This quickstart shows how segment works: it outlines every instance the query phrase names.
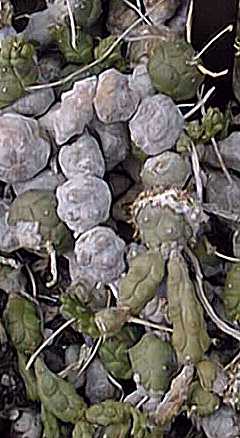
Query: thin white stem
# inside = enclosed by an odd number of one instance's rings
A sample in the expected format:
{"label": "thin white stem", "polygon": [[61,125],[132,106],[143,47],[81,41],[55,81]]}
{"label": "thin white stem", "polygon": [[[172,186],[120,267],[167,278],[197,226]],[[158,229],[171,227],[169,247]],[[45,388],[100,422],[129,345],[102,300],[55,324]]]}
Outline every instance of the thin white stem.
{"label": "thin white stem", "polygon": [[72,324],[76,321],[76,318],[71,318],[71,319],[67,321],[61,326],[44,341],[40,346],[32,355],[26,365],[25,369],[28,371],[35,360],[47,345],[61,333],[66,328]]}
{"label": "thin white stem", "polygon": [[49,253],[50,257],[50,268],[52,279],[48,282],[46,283],[46,287],[50,288],[50,287],[54,286],[57,282],[58,277],[57,266],[57,262],[56,251],[52,243],[48,241],[47,244],[47,252]]}
{"label": "thin white stem", "polygon": [[190,2],[187,16],[186,27],[186,40],[188,44],[191,44],[191,34],[192,26],[193,8],[193,0],[190,0]]}
{"label": "thin white stem", "polygon": [[96,66],[105,60],[113,51],[124,38],[128,33],[140,23],[142,22],[142,18],[140,18],[137,20],[128,27],[104,53],[101,57],[89,64],[85,66],[66,76],[66,77],[56,81],[51,82],[47,84],[42,84],[29,86],[24,89],[27,91],[32,91],[54,87],[60,86],[65,84],[78,76],[83,73]]}
{"label": "thin white stem", "polygon": [[71,44],[73,49],[76,50],[76,32],[74,18],[70,3],[70,0],[66,0],[67,4],[68,13],[70,22],[71,36]]}
{"label": "thin white stem", "polygon": [[143,13],[141,11],[141,4],[140,7],[135,6],[135,5],[128,0],[122,0],[123,2],[137,13],[148,26],[152,26],[151,20],[150,22],[147,17],[143,15]]}
{"label": "thin white stem", "polygon": [[136,408],[139,409],[140,409],[140,408],[149,398],[149,396],[147,395],[145,396],[137,403]]}
{"label": "thin white stem", "polygon": [[204,106],[207,101],[211,96],[215,90],[216,88],[214,85],[205,95],[196,105],[183,116],[185,121],[187,119],[190,117],[201,108]]}
{"label": "thin white stem", "polygon": [[227,32],[232,32],[233,30],[233,24],[229,25],[212,38],[202,49],[201,51],[196,54],[193,58],[194,61],[198,59],[202,56],[202,54],[206,52],[211,45],[223,35]]}
{"label": "thin white stem", "polygon": [[26,264],[25,267],[28,273],[28,275],[30,279],[32,286],[32,293],[34,298],[38,297],[37,296],[37,287],[34,276],[29,266],[29,265]]}
{"label": "thin white stem", "polygon": [[224,259],[230,262],[237,263],[239,263],[240,261],[240,259],[238,258],[228,256],[221,253],[217,251],[214,251],[214,254],[220,258]]}
{"label": "thin white stem", "polygon": [[11,267],[11,268],[16,269],[20,268],[23,265],[17,261],[16,260],[12,258],[8,258],[6,257],[0,256],[0,264]]}
{"label": "thin white stem", "polygon": [[99,337],[93,348],[92,348],[88,357],[86,361],[82,367],[78,372],[78,376],[80,376],[88,367],[96,355],[98,350],[100,347],[103,340],[103,337]]}
{"label": "thin white stem", "polygon": [[207,75],[213,78],[216,78],[227,75],[229,70],[227,69],[224,70],[219,72],[213,72],[210,70],[206,68],[202,65],[201,64],[197,64],[196,66],[200,72],[204,75]]}
{"label": "thin white stem", "polygon": [[220,165],[230,185],[232,185],[232,179],[230,174],[228,170],[227,169],[220,152],[218,146],[218,145],[214,137],[212,137],[211,140],[214,150],[215,153],[218,159]]}
{"label": "thin white stem", "polygon": [[112,293],[115,299],[116,297],[117,301],[119,297],[119,291],[117,287],[112,283],[108,283],[107,285]]}
{"label": "thin white stem", "polygon": [[186,248],[185,249],[186,252],[193,264],[195,270],[197,286],[196,289],[198,297],[203,307],[208,315],[211,319],[221,331],[234,338],[240,341],[240,330],[235,329],[224,321],[217,315],[207,299],[203,286],[203,277],[200,265],[197,258],[190,249]]}
{"label": "thin white stem", "polygon": [[122,387],[118,381],[109,373],[107,375],[108,380],[118,389],[120,390],[121,394],[120,402],[121,401],[122,401],[124,397],[124,392]]}
{"label": "thin white stem", "polygon": [[234,357],[232,361],[225,366],[224,369],[226,372],[229,369],[238,362],[240,361],[240,350],[239,353]]}
{"label": "thin white stem", "polygon": [[134,317],[130,317],[130,318],[128,321],[128,322],[137,324],[142,325],[146,327],[152,328],[161,331],[166,331],[172,333],[173,331],[173,329],[154,323],[153,323],[149,321]]}
{"label": "thin white stem", "polygon": [[192,153],[191,156],[193,172],[195,178],[196,186],[197,197],[199,202],[202,203],[203,197],[203,186],[201,176],[201,170],[198,155],[195,145],[191,140]]}

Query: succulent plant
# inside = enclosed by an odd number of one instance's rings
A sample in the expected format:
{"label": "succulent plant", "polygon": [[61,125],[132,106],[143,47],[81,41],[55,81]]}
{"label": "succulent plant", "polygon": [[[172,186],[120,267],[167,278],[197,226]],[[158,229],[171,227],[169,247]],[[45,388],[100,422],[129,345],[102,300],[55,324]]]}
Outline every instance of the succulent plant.
{"label": "succulent plant", "polygon": [[183,192],[173,189],[162,191],[156,188],[151,191],[141,192],[133,204],[132,209],[133,222],[143,242],[151,249],[155,250],[163,244],[166,246],[171,246],[173,242],[177,242],[183,244],[190,240],[192,236],[196,234],[202,219],[202,214],[199,208],[189,196],[184,197]]}
{"label": "succulent plant", "polygon": [[230,406],[223,405],[215,412],[209,416],[206,416],[201,419],[201,424],[204,431],[208,437],[215,438],[222,438],[223,436],[226,438],[238,438],[240,432],[239,419],[238,415],[235,412]]}
{"label": "succulent plant", "polygon": [[129,125],[132,141],[136,143],[136,145],[148,155],[156,155],[173,148],[184,128],[184,121],[183,117],[171,98],[162,94],[157,94],[157,95],[146,97],[140,104],[136,113],[130,121]]}
{"label": "succulent plant", "polygon": [[[237,146],[239,142],[240,138],[240,132],[236,131],[230,134],[229,136],[218,142],[219,151],[226,166],[229,169],[235,170],[236,172],[240,172],[240,161],[239,150]],[[216,156],[213,146],[210,144],[205,148],[204,155],[202,161],[217,168],[221,167],[220,166],[219,162]]]}
{"label": "succulent plant", "polygon": [[233,321],[240,321],[240,289],[239,284],[240,272],[240,268],[239,264],[233,264],[228,272],[226,277],[224,290],[223,295],[223,299],[224,307],[227,318]]}
{"label": "succulent plant", "polygon": [[144,4],[145,6],[146,13],[150,19],[153,24],[161,29],[161,26],[167,21],[174,16],[176,11],[179,6],[180,1],[178,0],[170,0],[166,1],[158,0],[146,0]]}
{"label": "succulent plant", "polygon": [[99,178],[86,173],[79,173],[77,176],[67,181],[62,185],[57,187],[56,195],[58,202],[57,214],[66,223],[69,228],[78,234],[83,233],[100,223],[104,222],[109,218],[109,214],[111,203],[111,192],[106,182]]}
{"label": "succulent plant", "polygon": [[76,259],[79,269],[97,282],[101,281],[104,283],[108,283],[119,277],[125,268],[124,256],[125,252],[125,244],[123,240],[117,236],[111,228],[101,226],[97,226],[84,233],[77,239],[74,251],[76,255]]}
{"label": "succulent plant", "polygon": [[92,124],[92,128],[96,131],[101,141],[101,145],[106,165],[106,170],[110,171],[111,170],[125,159],[130,149],[130,141],[128,129],[127,124],[119,122],[120,123],[105,124],[101,122],[96,119],[94,119]]}
{"label": "succulent plant", "polygon": [[62,184],[65,180],[64,176],[60,173],[55,173],[54,171],[45,169],[47,170],[44,170],[33,178],[29,180],[24,182],[20,182],[16,183],[13,185],[14,191],[18,197],[21,194],[30,190],[45,190],[53,192],[55,192],[56,189],[58,185]]}
{"label": "succulent plant", "polygon": [[5,114],[0,116],[0,180],[10,183],[29,180],[46,167],[51,151],[50,143],[48,138],[44,132],[40,127],[37,120],[36,120],[16,114]]}
{"label": "succulent plant", "polygon": [[72,437],[73,438],[80,438],[78,437],[87,438],[92,438],[94,435],[94,427],[87,422],[83,420],[78,422],[77,422],[73,430]]}
{"label": "succulent plant", "polygon": [[94,314],[92,310],[89,307],[82,303],[78,296],[73,293],[62,297],[62,301],[61,312],[65,318],[76,318],[76,323],[77,329],[81,332],[92,337],[99,337],[100,333],[95,321]]}
{"label": "succulent plant", "polygon": [[140,341],[135,345],[129,349],[129,354],[130,360],[134,374],[136,374],[138,383],[143,386],[147,393],[151,395],[164,393],[169,385],[171,377],[176,369],[176,359],[174,351],[170,343],[164,341],[154,334],[146,333],[148,334],[143,335]]}
{"label": "succulent plant", "polygon": [[3,108],[16,100],[25,94],[26,92],[25,88],[35,82],[38,78],[38,70],[36,62],[36,53],[33,45],[27,42],[21,36],[7,37],[1,41],[0,66],[0,80],[1,84],[0,91],[0,108]]}
{"label": "succulent plant", "polygon": [[214,382],[217,376],[217,367],[216,363],[210,360],[205,359],[201,361],[196,365],[197,371],[201,386],[205,391],[212,391],[213,389]]}
{"label": "succulent plant", "polygon": [[[41,125],[47,129],[54,138],[57,144],[61,145],[65,143],[70,139],[76,135],[81,135],[85,129],[86,125],[90,123],[93,117],[93,100],[95,93],[97,82],[97,78],[94,76],[89,78],[81,80],[75,82],[72,89],[66,92],[61,95],[61,104],[57,104],[51,108],[51,110],[44,116],[40,120]],[[82,117],[78,117],[80,113]]]}
{"label": "succulent plant", "polygon": [[45,113],[53,103],[55,100],[55,96],[54,92],[52,88],[42,89],[24,95],[14,102],[5,108],[1,109],[1,114],[15,112],[25,116],[36,117],[41,115]]}
{"label": "succulent plant", "polygon": [[209,415],[213,413],[219,408],[220,402],[220,401],[217,395],[203,389],[199,383],[200,382],[193,382],[190,388],[189,400],[189,404],[192,410],[193,409],[198,415],[202,416],[206,416]]}
{"label": "succulent plant", "polygon": [[84,402],[80,396],[77,393],[71,384],[49,370],[43,361],[39,357],[35,363],[35,371],[37,380],[37,384],[39,396],[44,408],[57,418],[66,422],[70,422],[74,424],[81,420],[85,412],[86,407]]}
{"label": "succulent plant", "polygon": [[9,225],[15,226],[19,223],[23,222],[30,223],[39,223],[39,232],[42,239],[41,250],[46,254],[46,246],[47,242],[51,242],[54,246],[54,247],[60,254],[72,248],[72,243],[73,241],[70,233],[65,224],[62,223],[57,214],[56,209],[57,204],[55,195],[51,192],[46,190],[29,190],[19,195],[12,203],[9,210],[8,221]]}
{"label": "succulent plant", "polygon": [[225,210],[231,212],[239,213],[240,211],[239,207],[240,187],[239,179],[233,175],[231,178],[232,179],[231,183],[227,181],[225,175],[218,171],[212,171],[208,173],[208,178],[206,188],[206,201],[211,204],[215,207],[220,210],[224,209]]}
{"label": "succulent plant", "polygon": [[179,154],[171,151],[167,151],[155,156],[147,159],[144,164],[141,173],[141,177],[144,185],[148,187],[159,186],[164,188],[168,188],[172,186],[181,188],[183,187],[191,173],[191,169],[190,162]]}
{"label": "succulent plant", "polygon": [[105,123],[124,122],[128,121],[136,111],[140,101],[140,97],[137,92],[130,88],[129,76],[121,73],[115,69],[109,69],[99,75],[96,93],[94,100],[94,106],[99,120]]}
{"label": "succulent plant", "polygon": [[41,324],[40,319],[37,313],[35,305],[30,301],[24,297],[13,294],[9,296],[8,302],[4,314],[4,319],[7,331],[17,351],[23,354],[32,354],[42,341]]}
{"label": "succulent plant", "polygon": [[131,346],[135,343],[137,339],[135,334],[133,330],[129,327],[125,326],[117,333],[112,337],[105,339],[103,343],[100,348],[99,353],[101,360],[107,370],[117,379],[130,379],[132,376],[132,371],[127,350]]}
{"label": "succulent plant", "polygon": [[126,276],[120,279],[119,285],[118,304],[121,306],[125,306],[129,308],[132,315],[137,315],[151,299],[155,296],[157,288],[163,279],[164,273],[164,262],[160,253],[150,252],[151,251],[138,255],[130,260],[128,272],[127,272]]}
{"label": "succulent plant", "polygon": [[27,360],[27,358],[23,353],[17,352],[18,357],[18,361],[19,371],[21,375],[25,385],[27,394],[29,400],[34,401],[38,401],[39,399],[38,395],[36,379],[32,370],[30,369],[26,370]]}
{"label": "succulent plant", "polygon": [[[112,67],[114,67],[120,72],[125,70],[126,68],[126,62],[122,54],[122,42],[120,42],[120,43],[110,54],[104,61],[102,61],[100,65],[101,69],[108,69]],[[110,35],[101,40],[94,50],[94,55],[95,59],[101,59],[102,57],[105,53],[112,45],[116,40],[115,36]]]}
{"label": "succulent plant", "polygon": [[169,316],[173,326],[173,330],[172,343],[177,353],[178,363],[183,363],[190,359],[194,364],[204,359],[204,355],[210,345],[210,339],[207,332],[203,315],[203,311],[201,306],[195,295],[194,285],[190,278],[187,265],[183,257],[179,254],[175,254],[173,250],[168,263],[167,293],[168,301]]}
{"label": "succulent plant", "polygon": [[129,320],[130,314],[129,309],[125,307],[111,307],[105,309],[99,310],[95,315],[95,321],[98,328],[102,336],[113,336],[121,330],[125,324]]}
{"label": "succulent plant", "polygon": [[52,413],[45,408],[43,404],[42,403],[41,410],[41,420],[43,424],[44,432],[44,437],[47,438],[60,438],[60,430],[57,419]]}
{"label": "succulent plant", "polygon": [[193,59],[195,53],[191,45],[187,43],[184,39],[178,39],[177,42],[168,41],[160,42],[158,46],[153,51],[148,64],[148,70],[153,84],[157,91],[167,95],[177,101],[187,100],[193,98],[196,94],[198,88],[204,80],[204,76],[199,72],[194,64]]}
{"label": "succulent plant", "polygon": [[61,168],[65,176],[69,179],[73,178],[82,172],[87,173],[94,176],[103,177],[105,172],[105,164],[103,156],[99,145],[96,139],[87,132],[79,137],[77,141],[69,145],[64,146],[60,149],[58,157]]}
{"label": "succulent plant", "polygon": [[56,43],[58,47],[58,49],[62,54],[64,58],[67,63],[86,64],[91,63],[93,56],[93,42],[92,37],[88,34],[82,31],[77,27],[76,32],[76,47],[72,47],[71,34],[70,26],[62,24],[63,25],[57,25],[51,28],[51,32],[53,39]]}

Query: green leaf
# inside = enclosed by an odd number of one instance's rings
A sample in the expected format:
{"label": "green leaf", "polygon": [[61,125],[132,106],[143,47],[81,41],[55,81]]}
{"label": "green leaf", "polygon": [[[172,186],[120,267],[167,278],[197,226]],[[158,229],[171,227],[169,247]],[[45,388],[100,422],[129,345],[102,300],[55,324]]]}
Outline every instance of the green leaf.
{"label": "green leaf", "polygon": [[7,331],[15,347],[20,353],[27,354],[32,354],[36,349],[42,341],[41,322],[39,317],[35,306],[32,302],[25,298],[15,294],[9,296],[7,305],[4,314],[4,319]]}
{"label": "green leaf", "polygon": [[43,433],[44,437],[45,438],[60,438],[60,429],[56,417],[46,409],[45,408],[43,404],[42,403],[41,410],[41,417],[44,429]]}
{"label": "green leaf", "polygon": [[77,393],[72,384],[66,381],[49,370],[42,360],[38,358],[35,363],[35,372],[36,374],[38,391],[40,399],[46,409],[57,418],[64,422],[70,422],[74,424],[78,421],[81,420],[85,412],[86,406],[83,400]]}
{"label": "green leaf", "polygon": [[143,385],[146,390],[154,393],[164,392],[168,388],[172,374],[176,369],[176,360],[174,351],[170,343],[164,341],[156,335],[147,332],[136,345],[129,349],[129,354],[133,372],[139,375],[141,385]]}
{"label": "green leaf", "polygon": [[126,277],[121,278],[119,286],[119,303],[123,306],[129,307],[131,314],[136,315],[140,312],[147,303],[149,301],[155,296],[157,288],[161,282],[164,275],[164,262],[160,253],[153,252],[149,252],[137,255],[137,256],[130,260],[130,265]]}
{"label": "green leaf", "polygon": [[169,314],[170,319],[173,325],[173,330],[172,343],[177,353],[179,363],[183,363],[189,359],[196,363],[204,359],[204,354],[208,349],[210,345],[210,339],[208,335],[203,315],[203,310],[195,295],[195,290],[194,285],[190,279],[187,265],[181,254],[172,253],[168,263],[168,278],[167,282]]}

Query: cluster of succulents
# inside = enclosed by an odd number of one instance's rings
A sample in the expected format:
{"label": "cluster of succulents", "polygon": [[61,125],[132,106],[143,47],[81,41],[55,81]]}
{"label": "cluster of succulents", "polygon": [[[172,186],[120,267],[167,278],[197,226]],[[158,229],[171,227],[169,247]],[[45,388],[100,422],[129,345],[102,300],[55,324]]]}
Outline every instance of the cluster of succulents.
{"label": "cluster of succulents", "polygon": [[[238,438],[240,434],[240,246],[239,59],[236,53],[233,81],[234,99],[226,109],[209,106],[206,96],[213,92],[205,89],[207,75],[224,76],[224,71],[212,73],[191,45],[190,31],[192,3],[185,0],[40,0],[36,2],[3,0],[0,12],[0,435],[15,438],[194,438]],[[229,25],[220,36],[233,31]]]}

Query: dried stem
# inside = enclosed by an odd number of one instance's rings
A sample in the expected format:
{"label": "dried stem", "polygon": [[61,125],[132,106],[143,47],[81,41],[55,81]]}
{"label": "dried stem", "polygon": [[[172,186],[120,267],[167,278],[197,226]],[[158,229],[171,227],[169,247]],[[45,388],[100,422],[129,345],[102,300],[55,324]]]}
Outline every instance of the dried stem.
{"label": "dried stem", "polygon": [[71,318],[71,319],[67,321],[61,326],[50,336],[43,342],[40,346],[32,355],[26,365],[25,369],[28,371],[35,360],[47,345],[61,333],[66,328],[72,324],[76,321],[76,318]]}
{"label": "dried stem", "polygon": [[192,262],[195,270],[197,285],[196,289],[197,291],[198,297],[206,312],[210,318],[216,325],[221,331],[234,338],[240,341],[240,330],[235,329],[224,321],[217,315],[207,299],[203,286],[203,277],[198,259],[192,252],[189,248],[184,248],[186,253]]}
{"label": "dried stem", "polygon": [[172,333],[173,331],[171,328],[167,327],[154,323],[153,323],[149,321],[134,317],[129,317],[131,318],[128,321],[129,323],[133,323],[145,326],[146,327],[152,328],[161,331],[166,331]]}
{"label": "dried stem", "polygon": [[137,13],[148,26],[152,26],[151,20],[150,22],[147,17],[141,12],[141,6],[139,7],[136,6],[128,0],[122,0],[123,2]]}
{"label": "dried stem", "polygon": [[71,44],[73,49],[76,50],[76,32],[74,18],[70,3],[70,0],[66,0],[67,4],[68,13],[70,22],[71,36]]}

